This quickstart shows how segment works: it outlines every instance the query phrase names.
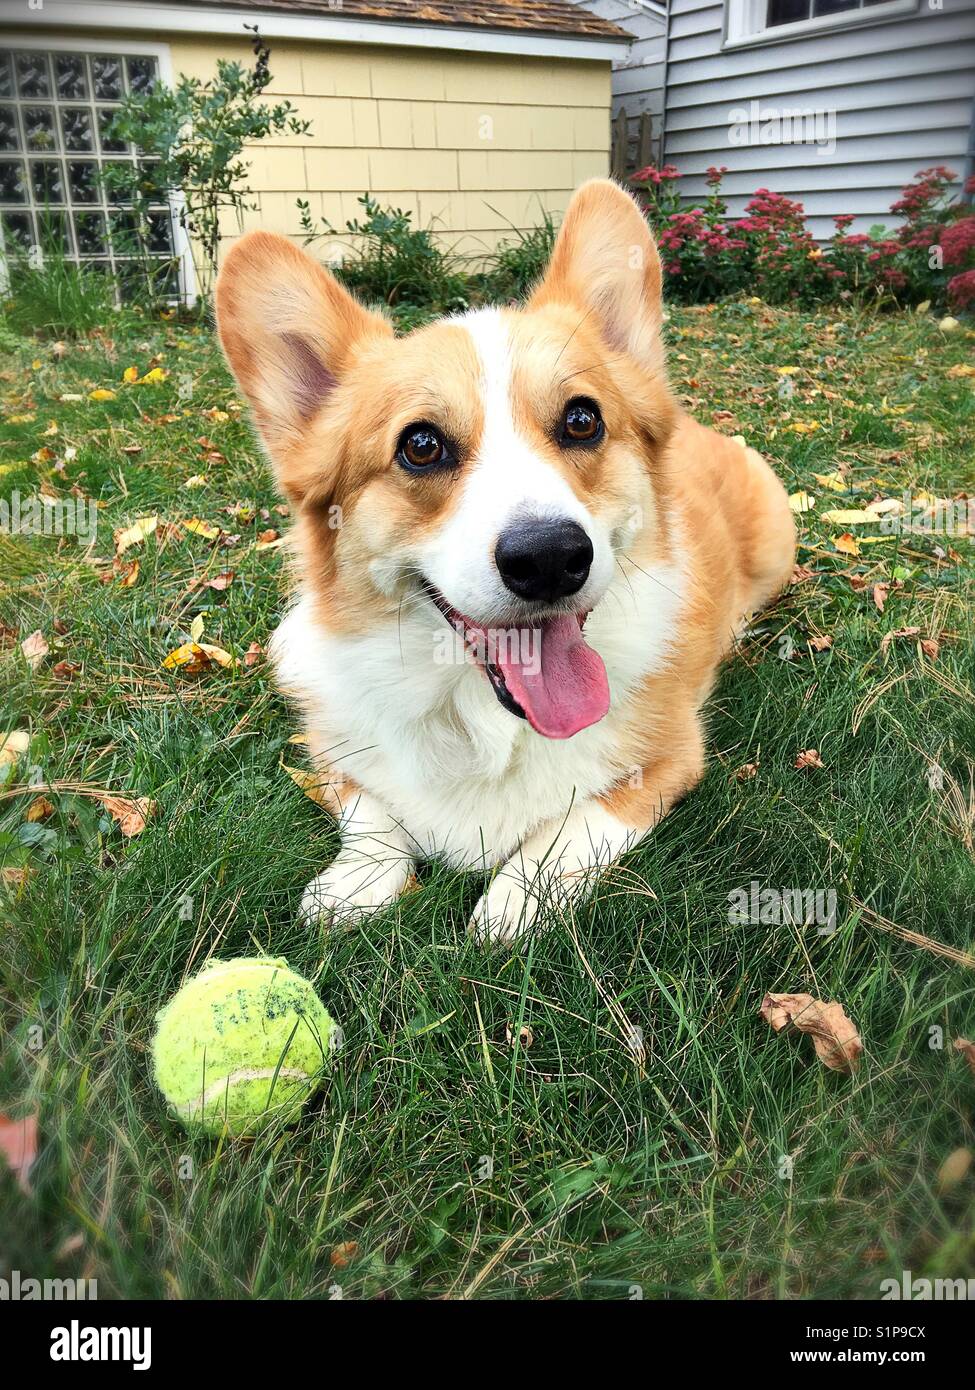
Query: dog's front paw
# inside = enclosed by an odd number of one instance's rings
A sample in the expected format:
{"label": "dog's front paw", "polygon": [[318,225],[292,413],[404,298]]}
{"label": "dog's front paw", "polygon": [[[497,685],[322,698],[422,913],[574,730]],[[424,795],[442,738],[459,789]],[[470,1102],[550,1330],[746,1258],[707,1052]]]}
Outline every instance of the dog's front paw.
{"label": "dog's front paw", "polygon": [[484,946],[505,945],[512,946],[533,924],[539,912],[539,902],[524,874],[509,864],[499,872],[486,893],[480,898],[468,925],[468,932]]}
{"label": "dog's front paw", "polygon": [[403,893],[412,872],[412,863],[406,859],[376,860],[352,853],[341,852],[331,865],[308,884],[301,901],[300,919],[308,924],[319,923],[331,927],[352,925],[355,921],[392,903]]}

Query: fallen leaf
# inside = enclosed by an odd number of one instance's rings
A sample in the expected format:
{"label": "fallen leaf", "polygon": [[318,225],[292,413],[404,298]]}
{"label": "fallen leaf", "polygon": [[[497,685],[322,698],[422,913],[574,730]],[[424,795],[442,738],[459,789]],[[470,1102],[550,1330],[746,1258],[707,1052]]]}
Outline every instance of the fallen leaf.
{"label": "fallen leaf", "polygon": [[133,587],[137,582],[140,571],[140,561],[136,558],[120,563],[117,556],[113,565],[113,573],[120,584],[124,587]]}
{"label": "fallen leaf", "polygon": [[891,587],[889,583],[879,583],[873,586],[872,597],[878,612],[883,613],[888,595]]}
{"label": "fallen leaf", "polygon": [[60,679],[65,680],[73,679],[74,677],[81,669],[80,663],[65,659],[55,664],[52,669],[54,675]]}
{"label": "fallen leaf", "polygon": [[962,1037],[957,1037],[953,1044],[953,1049],[961,1053],[965,1058],[974,1075],[975,1073],[975,1043],[972,1042]]}
{"label": "fallen leaf", "polygon": [[129,445],[121,446],[121,452],[128,456],[135,456],[139,454],[143,451],[143,446],[136,444]]}
{"label": "fallen leaf", "polygon": [[133,837],[143,832],[150,817],[156,814],[158,807],[156,802],[147,797],[131,798],[104,794],[96,797],[117,823],[123,835],[127,837]]}
{"label": "fallen leaf", "polygon": [[[517,1040],[522,1050],[526,1050],[532,1046],[534,1040],[532,1028],[523,1024],[518,1031]],[[509,1020],[505,1028],[507,1044],[514,1049],[516,1042],[516,1036],[514,1030]]]}
{"label": "fallen leaf", "polygon": [[89,400],[96,402],[106,402],[116,399],[116,393],[112,390],[103,388],[99,388],[89,392]]}
{"label": "fallen leaf", "polygon": [[848,526],[854,525],[873,524],[876,520],[876,515],[864,509],[840,509],[827,511],[822,514],[823,520],[833,524]]}
{"label": "fallen leaf", "polygon": [[943,1194],[951,1190],[962,1182],[967,1175],[972,1163],[972,1153],[968,1148],[960,1147],[952,1151],[939,1167],[936,1180],[938,1192]]}
{"label": "fallen leaf", "polygon": [[829,490],[840,492],[847,491],[847,486],[843,476],[838,472],[831,473],[822,475],[814,473],[812,476],[819,485]]}
{"label": "fallen leaf", "polygon": [[833,637],[827,634],[815,636],[810,638],[808,644],[814,651],[820,652],[831,649],[833,645]]}
{"label": "fallen leaf", "polygon": [[21,650],[29,665],[32,670],[37,670],[49,652],[50,648],[41,630],[38,629],[27,637],[21,644]]}
{"label": "fallen leaf", "polygon": [[815,421],[806,422],[802,421],[796,421],[782,428],[784,433],[791,433],[799,435],[807,435],[818,431],[821,427],[819,422]]}
{"label": "fallen leaf", "polygon": [[815,577],[815,572],[807,567],[796,563],[793,568],[790,584],[794,586],[807,581]]}
{"label": "fallen leaf", "polygon": [[193,534],[199,535],[208,540],[215,540],[221,535],[220,528],[196,517],[182,523],[185,529]]}
{"label": "fallen leaf", "polygon": [[158,515],[153,515],[140,518],[130,526],[114,531],[114,541],[117,555],[121,555],[130,547],[143,541],[150,535],[155,532],[158,524]]}
{"label": "fallen leaf", "polygon": [[255,665],[263,659],[265,653],[263,648],[258,642],[252,642],[245,653],[243,659],[244,665],[249,667]]}
{"label": "fallen leaf", "polygon": [[25,820],[32,823],[43,821],[55,812],[54,804],[44,796],[39,796],[32,801],[27,810]]}
{"label": "fallen leaf", "polygon": [[759,1013],[777,1033],[791,1024],[800,1031],[812,1035],[817,1056],[829,1068],[848,1074],[856,1071],[863,1048],[859,1034],[839,1003],[818,1000],[808,993],[784,994],[766,993]]}
{"label": "fallen leaf", "polygon": [[917,637],[920,633],[920,628],[916,626],[911,626],[889,631],[881,638],[880,650],[882,655],[885,655],[892,642],[897,639]]}
{"label": "fallen leaf", "polygon": [[853,556],[858,556],[860,552],[859,544],[850,533],[845,533],[832,539],[832,543],[834,547],[839,553],[846,554]]}
{"label": "fallen leaf", "polygon": [[129,366],[124,371],[122,377],[123,382],[129,384],[135,383],[139,376],[138,368],[134,366]]}
{"label": "fallen leaf", "polygon": [[815,500],[806,492],[801,490],[790,495],[788,499],[790,508],[795,514],[802,514],[812,510],[815,506]]}
{"label": "fallen leaf", "polygon": [[795,760],[794,766],[797,770],[801,770],[809,768],[820,769],[824,768],[824,764],[817,749],[813,748],[805,750],[799,752]]}
{"label": "fallen leaf", "polygon": [[139,385],[153,384],[158,384],[165,381],[168,377],[168,372],[157,366],[148,371],[146,374],[136,380],[134,384]]}
{"label": "fallen leaf", "polygon": [[37,1156],[38,1146],[38,1112],[34,1112],[16,1121],[4,1114],[0,1114],[0,1154],[15,1177],[22,1192],[26,1195],[30,1195],[29,1173]]}
{"label": "fallen leaf", "polygon": [[186,489],[192,490],[204,487],[208,484],[208,477],[204,474],[196,474],[186,479],[182,486]]}
{"label": "fallen leaf", "polygon": [[329,1260],[332,1267],[338,1269],[344,1269],[357,1257],[359,1247],[357,1241],[346,1241],[335,1246],[330,1253]]}
{"label": "fallen leaf", "polygon": [[31,870],[26,867],[3,866],[0,870],[0,882],[11,887],[21,887],[27,882],[31,874]]}
{"label": "fallen leaf", "polygon": [[166,656],[162,664],[163,668],[171,670],[178,669],[190,675],[200,674],[214,664],[226,669],[234,664],[234,659],[230,653],[216,645],[191,640],[183,644]]}
{"label": "fallen leaf", "polygon": [[967,377],[975,377],[975,364],[967,363],[961,363],[951,367],[946,374],[948,379],[957,379]]}
{"label": "fallen leaf", "polygon": [[734,776],[737,781],[742,782],[754,779],[757,775],[760,767],[759,761],[754,761],[742,765],[735,770]]}
{"label": "fallen leaf", "polygon": [[334,788],[334,783],[323,782],[313,774],[301,769],[292,767],[281,761],[280,766],[310,800],[337,818],[341,816],[341,802]]}
{"label": "fallen leaf", "polygon": [[0,768],[7,766],[13,766],[28,750],[30,743],[30,734],[25,730],[13,730],[4,735],[0,735]]}
{"label": "fallen leaf", "polygon": [[936,639],[930,638],[921,638],[920,645],[924,654],[932,662],[937,661],[940,650],[940,644]]}

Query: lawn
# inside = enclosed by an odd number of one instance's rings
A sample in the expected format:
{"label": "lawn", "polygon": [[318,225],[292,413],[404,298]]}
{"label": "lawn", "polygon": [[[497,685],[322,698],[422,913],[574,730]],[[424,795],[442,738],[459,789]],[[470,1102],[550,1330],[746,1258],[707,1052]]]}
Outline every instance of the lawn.
{"label": "lawn", "polygon": [[[931,315],[869,313],[849,307],[812,316],[751,301],[672,311],[668,325],[674,386],[695,415],[765,452],[792,492],[807,493],[796,583],[745,639],[710,702],[710,768],[702,784],[577,912],[509,954],[485,955],[464,936],[482,881],[425,866],[420,889],[352,934],[326,939],[294,921],[301,890],[337,847],[330,819],[300,788],[305,752],[261,653],[286,602],[285,513],[210,332],[194,325],[122,318],[85,342],[25,342],[4,356],[0,493],[98,502],[92,546],[68,537],[0,535],[1,728],[30,734],[29,750],[1,771],[0,1112],[40,1121],[29,1197],[0,1172],[0,1263],[35,1277],[93,1276],[104,1297],[806,1298],[878,1296],[883,1278],[975,1276],[975,1171],[942,1171],[952,1151],[974,1147],[975,1075],[955,1040],[975,1037],[975,659],[972,646],[975,545],[963,536],[881,535],[880,526],[825,518],[910,489],[948,498],[975,491],[974,331],[943,332]],[[209,955],[279,953],[311,980],[345,1032],[330,1081],[295,1129],[249,1143],[188,1138],[168,1116],[149,1073],[154,1012]],[[804,991],[842,1005],[863,1036],[863,1058],[852,1076],[822,1066],[807,1035],[773,1032],[758,1012],[766,991]],[[734,920],[728,895],[751,885],[836,892],[836,929]],[[191,636],[229,654],[204,666],[163,664]],[[157,527],[114,555],[127,527],[150,515]],[[796,767],[798,754],[815,748],[822,766]]]}

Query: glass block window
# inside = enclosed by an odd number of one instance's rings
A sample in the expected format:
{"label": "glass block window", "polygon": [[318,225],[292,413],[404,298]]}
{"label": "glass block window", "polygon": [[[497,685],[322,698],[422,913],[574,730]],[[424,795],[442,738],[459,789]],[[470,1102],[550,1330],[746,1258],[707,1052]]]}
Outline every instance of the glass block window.
{"label": "glass block window", "polygon": [[[148,91],[159,77],[156,57],[117,52],[34,51],[4,48],[0,41],[0,255],[16,256],[36,247],[60,251],[74,262],[112,275],[121,294],[138,272],[131,253],[131,218],[110,201],[100,177],[100,167],[109,161],[136,161],[135,147],[109,137],[108,128],[113,112],[126,94]],[[179,260],[175,250],[173,221],[164,189],[158,189],[158,203],[150,212],[149,254],[159,263],[159,292],[176,297],[179,292]],[[151,169],[144,169],[151,187]]]}

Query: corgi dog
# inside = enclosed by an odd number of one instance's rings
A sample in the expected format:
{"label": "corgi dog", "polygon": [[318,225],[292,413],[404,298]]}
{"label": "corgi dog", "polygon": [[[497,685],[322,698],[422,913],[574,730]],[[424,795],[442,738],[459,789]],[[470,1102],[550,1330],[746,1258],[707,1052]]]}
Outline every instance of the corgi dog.
{"label": "corgi dog", "polygon": [[784,488],[759,454],[683,415],[669,390],[662,338],[661,265],[647,222],[630,195],[610,180],[582,185],[570,201],[547,271],[523,308],[475,308],[396,338],[388,319],[358,303],[327,270],[281,236],[255,231],[238,240],[226,258],[215,293],[220,340],[292,510],[297,597],[270,644],[280,684],[301,706],[312,759],[343,841],[337,858],[308,885],[301,907],[305,919],[345,925],[394,902],[409,886],[417,859],[491,873],[469,927],[485,942],[514,942],[552,903],[562,908],[591,891],[595,876],[643,837],[704,774],[703,706],[744,619],[789,584],[795,557],[795,528]]}

